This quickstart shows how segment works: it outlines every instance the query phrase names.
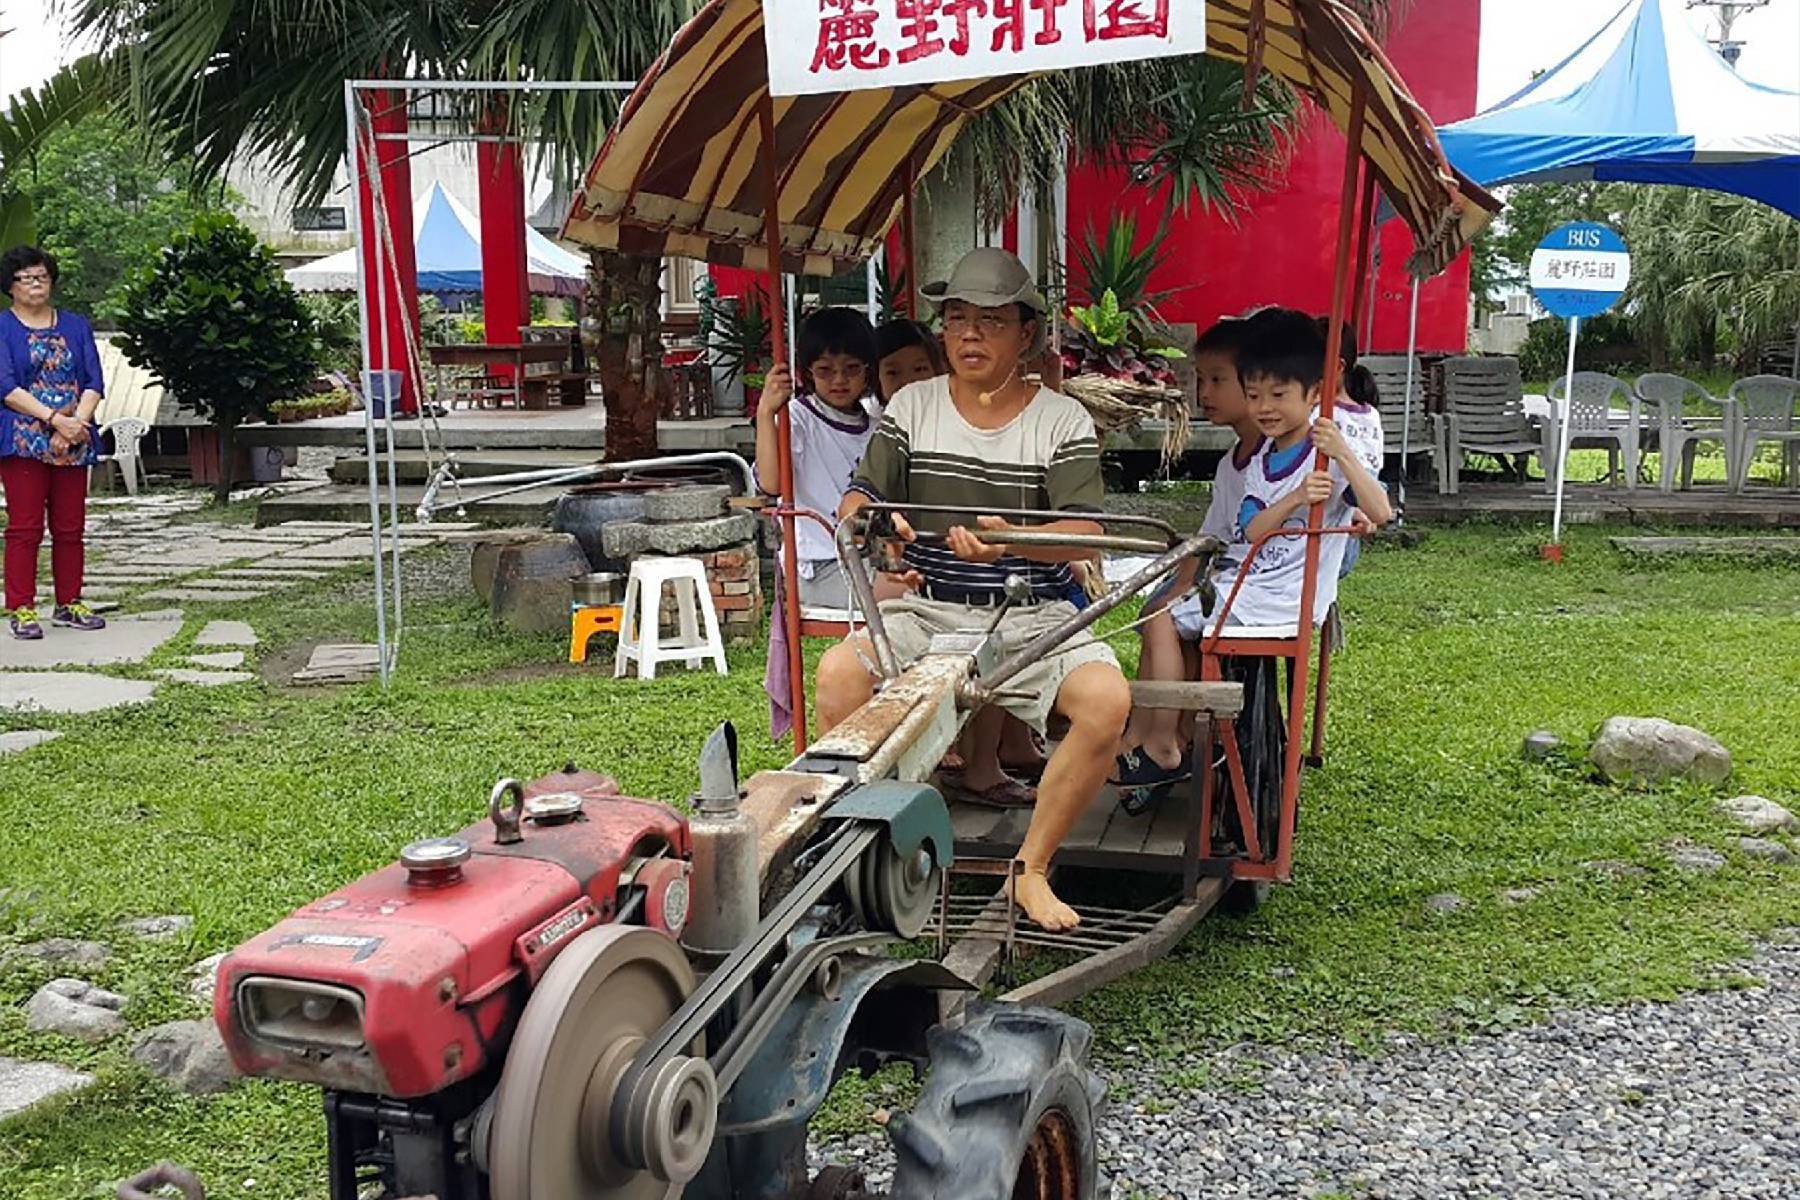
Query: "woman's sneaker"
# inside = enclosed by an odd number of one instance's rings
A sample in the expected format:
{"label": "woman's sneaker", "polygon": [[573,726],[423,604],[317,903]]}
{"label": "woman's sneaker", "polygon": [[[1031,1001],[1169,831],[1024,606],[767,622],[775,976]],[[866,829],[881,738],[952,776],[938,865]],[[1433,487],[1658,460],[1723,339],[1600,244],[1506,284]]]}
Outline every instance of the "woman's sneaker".
{"label": "woman's sneaker", "polygon": [[96,631],[105,627],[106,622],[94,613],[84,602],[76,601],[66,605],[59,605],[53,610],[52,623],[57,626],[70,628],[82,631]]}
{"label": "woman's sneaker", "polygon": [[11,611],[9,622],[13,637],[20,640],[38,640],[43,638],[44,634],[35,608],[28,606],[22,606]]}

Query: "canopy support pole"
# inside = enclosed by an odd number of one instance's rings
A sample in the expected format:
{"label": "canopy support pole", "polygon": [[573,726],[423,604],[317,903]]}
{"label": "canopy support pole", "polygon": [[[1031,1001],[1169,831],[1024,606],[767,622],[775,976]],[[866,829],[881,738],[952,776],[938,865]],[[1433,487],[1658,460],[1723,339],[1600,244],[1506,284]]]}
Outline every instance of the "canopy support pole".
{"label": "canopy support pole", "polygon": [[[1349,310],[1349,322],[1353,335],[1361,328],[1365,304],[1373,305],[1373,275],[1371,265],[1371,246],[1375,223],[1376,173],[1371,169],[1364,172],[1360,207],[1357,211],[1358,221],[1356,263],[1354,277],[1354,293]],[[1369,349],[1366,342],[1358,347],[1364,353]]]}
{"label": "canopy support pole", "polygon": [[917,266],[915,208],[915,196],[918,182],[914,157],[910,154],[906,158],[901,220],[901,247],[905,286],[902,291],[900,308],[909,320],[917,320],[916,285]]}
{"label": "canopy support pole", "polygon": [[[777,417],[782,546],[783,611],[772,618],[785,621],[795,752],[802,753],[808,745],[807,706],[801,629],[790,411],[785,405]],[[771,347],[773,364],[787,364],[789,359],[787,317],[781,268],[780,183],[776,146],[773,98],[765,92],[758,107],[766,186],[765,235],[768,257],[768,291],[771,314]],[[800,384],[795,372],[795,388]]]}
{"label": "canopy support pole", "polygon": [[1415,380],[1419,298],[1421,283],[1420,277],[1415,274],[1412,278],[1407,347],[1405,385],[1402,396],[1403,411],[1401,456],[1398,477],[1398,507],[1403,516],[1406,502],[1406,489],[1410,444],[1411,395]]}
{"label": "canopy support pole", "polygon": [[[1366,116],[1366,96],[1361,86],[1353,89],[1337,235],[1332,295],[1320,398],[1320,419],[1331,419],[1343,374],[1340,358],[1345,318],[1352,306],[1355,275],[1352,270],[1353,236],[1360,220],[1359,183],[1363,165],[1362,142]],[[1308,705],[1302,702],[1309,692],[1314,603],[1322,550],[1320,535],[1305,536],[1304,567],[1296,634],[1302,649],[1295,659],[1288,699],[1288,731],[1276,866],[1278,877],[1286,878],[1290,873]],[[1313,530],[1323,527],[1325,505],[1317,502],[1309,508],[1307,523]],[[1315,455],[1314,470],[1327,470],[1327,459],[1321,451]]]}

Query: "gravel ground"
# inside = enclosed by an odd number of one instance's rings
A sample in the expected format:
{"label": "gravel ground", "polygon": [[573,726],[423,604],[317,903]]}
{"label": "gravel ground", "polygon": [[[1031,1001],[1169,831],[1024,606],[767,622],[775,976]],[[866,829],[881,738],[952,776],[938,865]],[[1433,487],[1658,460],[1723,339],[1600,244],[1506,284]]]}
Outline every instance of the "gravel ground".
{"label": "gravel ground", "polygon": [[[1790,931],[1743,966],[1762,986],[1692,995],[1672,1003],[1563,1011],[1542,1025],[1454,1043],[1425,1043],[1397,1036],[1384,1056],[1235,1047],[1161,1068],[1102,1062],[1114,1098],[1101,1126],[1102,1163],[1113,1200],[1219,1197],[1550,1198],[1800,1197],[1800,931]],[[831,1149],[839,1161],[862,1160],[874,1185],[884,1181],[892,1161],[882,1138],[859,1138]],[[1177,1086],[1172,1079],[1211,1081],[1199,1090]]]}

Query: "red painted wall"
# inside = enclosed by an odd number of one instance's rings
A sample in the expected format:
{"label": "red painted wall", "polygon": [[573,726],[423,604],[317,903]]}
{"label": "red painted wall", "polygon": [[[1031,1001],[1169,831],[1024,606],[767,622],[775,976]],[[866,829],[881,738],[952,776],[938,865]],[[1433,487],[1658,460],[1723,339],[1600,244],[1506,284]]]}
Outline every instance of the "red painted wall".
{"label": "red painted wall", "polygon": [[[1260,305],[1279,304],[1321,313],[1328,310],[1345,141],[1324,115],[1315,113],[1294,146],[1284,188],[1250,196],[1236,225],[1194,207],[1173,219],[1169,262],[1153,280],[1154,288],[1184,288],[1161,307],[1167,320],[1195,322],[1202,330],[1220,317]],[[1439,125],[1473,115],[1475,108],[1481,0],[1414,0],[1387,44],[1390,58],[1417,98]],[[1090,223],[1103,230],[1114,208],[1137,212],[1140,230],[1154,229],[1164,209],[1161,195],[1128,185],[1121,172],[1081,169],[1070,177],[1070,254]],[[1381,265],[1376,288],[1372,351],[1402,351],[1406,342],[1410,285],[1402,265],[1411,252],[1411,234],[1396,220],[1381,229]],[[1464,254],[1445,272],[1422,285],[1418,343],[1423,350],[1460,351],[1465,347],[1468,312],[1468,259]]]}

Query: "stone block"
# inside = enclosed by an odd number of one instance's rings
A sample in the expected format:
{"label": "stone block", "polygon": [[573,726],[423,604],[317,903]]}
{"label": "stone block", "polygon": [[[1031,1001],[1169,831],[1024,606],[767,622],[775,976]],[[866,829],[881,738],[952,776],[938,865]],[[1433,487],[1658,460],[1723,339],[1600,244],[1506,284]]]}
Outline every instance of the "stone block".
{"label": "stone block", "polygon": [[508,547],[535,541],[544,536],[540,531],[514,531],[484,537],[474,545],[471,555],[471,578],[476,594],[485,604],[491,601],[494,580],[501,552]]}
{"label": "stone block", "polygon": [[725,511],[727,501],[733,492],[727,485],[695,485],[648,492],[644,497],[646,520],[652,523],[699,522],[716,517]]}
{"label": "stone block", "polygon": [[149,682],[75,672],[30,671],[0,673],[0,709],[65,713],[83,713],[101,711],[121,706],[148,703],[159,685]]}
{"label": "stone block", "polygon": [[1719,802],[1717,808],[1720,813],[1731,818],[1753,834],[1765,834],[1773,832],[1800,832],[1800,821],[1785,807],[1765,798],[1752,795],[1743,795]]}
{"label": "stone block", "polygon": [[567,534],[546,534],[534,540],[505,547],[498,556],[489,607],[494,618],[521,632],[539,633],[562,632],[568,630],[573,579],[589,573],[589,564],[575,537]]}
{"label": "stone block", "polygon": [[755,518],[747,514],[739,513],[707,520],[677,524],[649,526],[648,545],[650,550],[667,555],[685,555],[742,542],[755,534]]}
{"label": "stone block", "polygon": [[639,556],[649,549],[649,526],[643,522],[629,521],[613,521],[601,527],[602,548],[606,558],[624,560]]}
{"label": "stone block", "polygon": [[195,647],[253,647],[259,644],[258,636],[250,625],[242,621],[224,620],[209,621],[194,641]]}

